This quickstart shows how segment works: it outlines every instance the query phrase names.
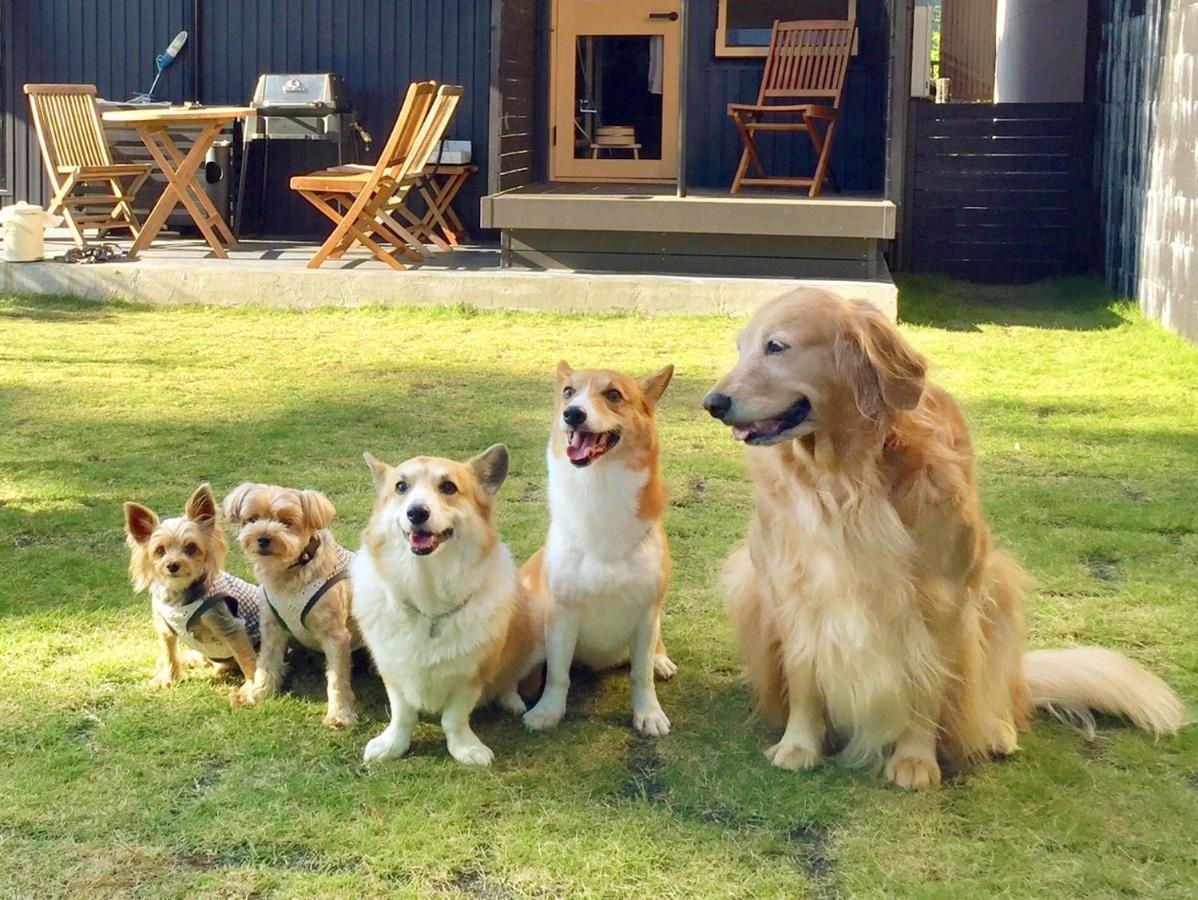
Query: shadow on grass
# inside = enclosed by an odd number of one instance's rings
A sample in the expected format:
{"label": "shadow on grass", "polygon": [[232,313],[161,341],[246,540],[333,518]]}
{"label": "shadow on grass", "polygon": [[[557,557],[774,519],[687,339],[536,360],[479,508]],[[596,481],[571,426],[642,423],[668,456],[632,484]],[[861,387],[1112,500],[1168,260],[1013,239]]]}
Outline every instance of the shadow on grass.
{"label": "shadow on grass", "polygon": [[979,331],[982,324],[1077,330],[1103,330],[1117,327],[1126,321],[1113,306],[1115,298],[1097,277],[1078,277],[1053,279],[1026,285],[973,284],[935,275],[903,275],[895,279],[899,288],[899,320],[906,324],[931,326],[953,331]]}
{"label": "shadow on grass", "polygon": [[48,322],[61,322],[106,319],[112,318],[116,312],[141,308],[127,303],[92,301],[69,295],[46,295],[8,294],[0,296],[0,320],[13,319]]}

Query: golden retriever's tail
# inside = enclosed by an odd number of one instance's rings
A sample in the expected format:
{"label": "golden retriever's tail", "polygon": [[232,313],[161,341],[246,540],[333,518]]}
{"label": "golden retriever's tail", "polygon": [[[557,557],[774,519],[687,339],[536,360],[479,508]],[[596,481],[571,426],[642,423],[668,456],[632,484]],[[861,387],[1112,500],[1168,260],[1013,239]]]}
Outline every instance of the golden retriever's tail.
{"label": "golden retriever's tail", "polygon": [[1095,729],[1092,711],[1122,716],[1156,737],[1176,733],[1185,723],[1185,708],[1179,696],[1159,678],[1125,657],[1106,649],[1089,647],[1073,649],[1034,651],[1024,655],[1024,673],[1035,705],[1092,736]]}

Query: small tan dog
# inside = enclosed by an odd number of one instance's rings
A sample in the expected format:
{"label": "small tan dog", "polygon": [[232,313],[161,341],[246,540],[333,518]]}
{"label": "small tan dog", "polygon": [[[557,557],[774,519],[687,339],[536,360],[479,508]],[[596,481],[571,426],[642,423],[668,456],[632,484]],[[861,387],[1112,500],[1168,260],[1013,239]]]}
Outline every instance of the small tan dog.
{"label": "small tan dog", "polygon": [[940,759],[959,764],[1014,750],[1035,706],[1089,719],[1091,709],[1125,716],[1156,735],[1177,731],[1184,715],[1181,701],[1161,680],[1116,653],[1094,647],[1025,653],[1024,574],[1014,561],[994,549],[977,493],[969,431],[958,407],[945,391],[926,381],[926,362],[881,313],[865,301],[846,301],[824,290],[803,289],[763,305],[739,337],[740,360],[706,397],[703,405],[749,446],[748,465],[756,485],[756,504],[747,540],[727,561],[724,580],[742,657],[762,711],[786,730],[765,755],[777,767],[802,770],[819,764],[828,743],[851,765],[885,764],[886,777],[902,787],[930,787],[941,781]]}
{"label": "small tan dog", "polygon": [[234,659],[246,682],[232,700],[243,701],[255,678],[259,620],[256,588],[222,570],[228,546],[217,521],[217,505],[209,485],[203,483],[188,500],[183,516],[160,521],[156,513],[139,503],[124,503],[126,540],[131,552],[130,575],[135,592],[150,590],[152,615],[161,650],[157,671],[150,684],[156,688],[169,688],[177,681],[181,668],[179,643],[223,669]]}
{"label": "small tan dog", "polygon": [[670,558],[663,520],[667,497],[659,466],[659,444],[653,413],[674,372],[671,365],[641,382],[609,370],[574,370],[563,360],[557,370],[557,403],[547,451],[550,525],[546,543],[523,567],[520,578],[530,592],[550,598],[546,635],[548,669],[545,690],[538,704],[523,717],[527,727],[538,731],[556,726],[565,712],[572,661],[600,671],[630,661],[633,727],[651,737],[668,734],[670,723],[657,698],[653,675],[667,679],[677,672],[660,638],[661,611],[669,580]]}
{"label": "small tan dog", "polygon": [[329,529],[335,517],[335,507],[322,492],[243,482],[224,501],[225,518],[239,528],[238,542],[252,566],[261,590],[261,645],[256,678],[244,697],[251,704],[279,692],[285,672],[285,656],[290,637],[325,656],[328,708],[323,724],[332,728],[347,727],[356,723],[351,677],[353,648],[358,639],[351,615],[352,590],[348,571],[354,554],[339,545]]}
{"label": "small tan dog", "polygon": [[393,467],[364,454],[376,484],[376,504],[353,565],[354,611],[387,692],[392,712],[389,726],[366,745],[364,759],[368,762],[402,755],[408,750],[419,712],[439,713],[450,753],[464,764],[488,766],[494,755],[470,727],[470,716],[475,707],[494,698],[519,715],[525,708],[517,686],[543,659],[543,612],[539,598],[529,597],[518,583],[517,571],[507,546],[500,541],[492,521],[494,499],[508,472],[508,452],[501,444],[464,463],[422,456]]}

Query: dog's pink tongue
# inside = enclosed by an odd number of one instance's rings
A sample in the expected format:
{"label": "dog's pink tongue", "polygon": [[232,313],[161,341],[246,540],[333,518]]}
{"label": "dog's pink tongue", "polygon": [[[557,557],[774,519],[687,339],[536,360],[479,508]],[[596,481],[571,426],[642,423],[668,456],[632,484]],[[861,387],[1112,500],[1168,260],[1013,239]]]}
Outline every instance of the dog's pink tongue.
{"label": "dog's pink tongue", "polygon": [[417,550],[429,550],[436,546],[437,540],[437,536],[429,532],[417,531],[413,531],[410,537],[412,547]]}
{"label": "dog's pink tongue", "polygon": [[733,426],[732,433],[735,441],[744,441],[754,434],[770,434],[780,428],[783,421],[779,418],[773,418],[755,422],[748,426]]}
{"label": "dog's pink tongue", "polygon": [[745,441],[752,433],[752,429],[747,426],[734,426],[731,433],[736,441]]}
{"label": "dog's pink tongue", "polygon": [[584,432],[575,432],[573,438],[567,447],[567,455],[570,460],[575,462],[589,458],[597,448],[599,437],[598,433]]}

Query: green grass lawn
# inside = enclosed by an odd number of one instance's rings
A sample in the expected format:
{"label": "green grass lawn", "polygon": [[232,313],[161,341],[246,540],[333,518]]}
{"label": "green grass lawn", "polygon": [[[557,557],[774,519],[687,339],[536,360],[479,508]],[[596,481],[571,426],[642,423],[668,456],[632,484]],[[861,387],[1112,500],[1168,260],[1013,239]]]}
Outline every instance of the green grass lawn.
{"label": "green grass lawn", "polygon": [[[701,395],[733,358],[737,319],[552,316],[435,309],[330,309],[311,312],[122,306],[19,297],[0,299],[0,891],[10,895],[515,896],[1192,896],[1198,881],[1198,727],[1161,744],[1108,720],[1091,743],[1052,721],[1039,721],[1016,757],[957,778],[935,793],[911,795],[833,765],[803,775],[771,769],[760,754],[774,734],[747,721],[748,704],[716,585],[717,566],[745,529],[751,501],[740,449],[700,409]],[[476,714],[476,730],[497,752],[490,771],[469,770],[449,758],[438,726],[422,724],[409,757],[365,769],[360,753],[387,718],[382,686],[368,669],[355,674],[362,720],[351,732],[326,732],[319,661],[297,654],[287,694],[248,711],[229,708],[225,686],[194,673],[166,694],[148,689],[156,649],[147,600],[129,591],[120,503],[132,498],[174,515],[199,481],[211,481],[219,497],[244,478],[323,488],[338,507],[337,536],[352,548],[371,508],[371,486],[363,449],[392,462],[420,453],[465,457],[501,440],[512,450],[512,473],[499,498],[499,527],[520,560],[539,546],[546,524],[543,451],[553,400],[553,367],[559,358],[647,374],[672,361],[678,372],[660,410],[675,574],[663,630],[681,674],[659,692],[675,731],[656,743],[631,735],[626,673],[578,679],[564,724],[548,735],[527,734],[517,718],[491,709]],[[913,278],[902,283],[905,334],[934,361],[934,377],[960,399],[974,430],[984,502],[996,533],[1038,579],[1029,614],[1033,647],[1100,643],[1130,653],[1198,702],[1198,353],[1083,279],[1014,290]],[[229,568],[248,574],[236,549]]]}

